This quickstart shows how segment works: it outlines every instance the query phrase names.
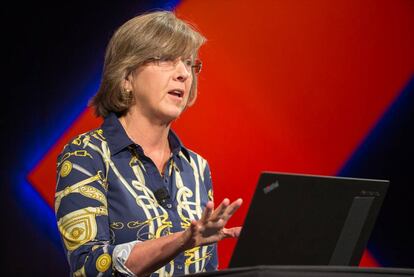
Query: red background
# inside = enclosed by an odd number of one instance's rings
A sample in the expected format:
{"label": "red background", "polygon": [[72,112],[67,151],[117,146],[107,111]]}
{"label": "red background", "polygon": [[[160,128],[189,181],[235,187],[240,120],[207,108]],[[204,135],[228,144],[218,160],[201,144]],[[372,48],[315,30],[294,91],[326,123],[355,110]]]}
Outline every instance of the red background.
{"label": "red background", "polygon": [[[204,156],[210,163],[215,190],[215,198],[218,202],[226,196],[233,200],[239,197],[244,198],[244,204],[228,225],[242,224],[255,186],[261,171],[265,170],[334,175],[339,171],[395,99],[414,73],[414,28],[412,21],[414,10],[412,1],[278,1],[264,0],[253,3],[245,1],[215,1],[183,1],[177,8],[177,15],[193,23],[209,40],[199,53],[204,65],[199,80],[199,96],[197,102],[173,126],[186,146]],[[30,181],[52,207],[55,184],[55,166],[56,156],[69,139],[79,133],[99,125],[99,121],[87,109],[59,140],[29,175]],[[222,241],[219,246],[221,267],[227,266],[235,241]],[[376,265],[367,255],[361,265]]]}

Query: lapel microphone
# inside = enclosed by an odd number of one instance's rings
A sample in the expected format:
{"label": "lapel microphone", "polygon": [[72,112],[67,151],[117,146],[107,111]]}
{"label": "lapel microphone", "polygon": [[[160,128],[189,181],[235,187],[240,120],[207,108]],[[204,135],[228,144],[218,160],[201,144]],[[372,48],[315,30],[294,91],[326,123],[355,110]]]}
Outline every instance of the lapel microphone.
{"label": "lapel microphone", "polygon": [[165,187],[161,187],[163,188],[157,189],[154,193],[154,195],[159,205],[160,205],[165,208],[171,208],[172,206],[170,199],[170,196],[167,189]]}

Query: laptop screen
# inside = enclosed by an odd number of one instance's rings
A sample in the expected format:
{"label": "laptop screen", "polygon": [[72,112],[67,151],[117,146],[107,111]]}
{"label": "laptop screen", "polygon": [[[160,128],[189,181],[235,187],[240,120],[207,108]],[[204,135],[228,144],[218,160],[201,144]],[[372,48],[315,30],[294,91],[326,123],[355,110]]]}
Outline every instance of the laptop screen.
{"label": "laptop screen", "polygon": [[263,172],[260,177],[247,214],[243,227],[232,256],[229,267],[240,267],[262,265],[358,265],[370,235],[387,190],[389,181],[383,180],[362,179],[339,177],[294,174],[271,172]]}

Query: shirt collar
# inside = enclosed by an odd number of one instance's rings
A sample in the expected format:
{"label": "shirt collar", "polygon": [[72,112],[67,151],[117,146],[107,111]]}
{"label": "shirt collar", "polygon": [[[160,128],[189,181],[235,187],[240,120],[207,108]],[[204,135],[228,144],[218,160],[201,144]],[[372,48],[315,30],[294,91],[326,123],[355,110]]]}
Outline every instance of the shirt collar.
{"label": "shirt collar", "polygon": [[129,138],[120,122],[115,113],[111,113],[105,117],[103,123],[101,127],[103,134],[106,139],[111,155],[112,156],[131,145],[136,144]]}
{"label": "shirt collar", "polygon": [[[105,120],[101,126],[104,137],[105,137],[112,156],[118,153],[126,148],[131,145],[137,147],[142,150],[141,146],[134,143],[128,136],[126,132],[115,113],[111,113],[103,119]],[[184,146],[178,137],[175,132],[170,129],[168,136],[169,143],[174,156],[178,156],[181,150],[189,162],[190,160],[190,155],[188,150]]]}

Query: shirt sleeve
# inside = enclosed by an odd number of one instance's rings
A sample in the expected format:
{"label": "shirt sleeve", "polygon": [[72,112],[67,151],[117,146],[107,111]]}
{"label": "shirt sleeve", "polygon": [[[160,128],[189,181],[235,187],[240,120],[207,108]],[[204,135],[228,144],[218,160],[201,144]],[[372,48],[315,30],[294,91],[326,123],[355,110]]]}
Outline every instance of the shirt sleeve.
{"label": "shirt sleeve", "polygon": [[58,228],[65,248],[72,276],[110,276],[114,273],[112,257],[115,246],[111,244],[110,230],[108,220],[107,189],[105,165],[97,148],[93,148],[88,142],[78,137],[65,147],[63,151],[59,156],[57,162],[57,183],[55,197],[55,210]]}
{"label": "shirt sleeve", "polygon": [[136,243],[140,242],[138,241],[134,241],[132,242],[116,245],[113,252],[113,266],[116,270],[116,271],[124,276],[132,277],[136,277],[136,275],[131,271],[127,268],[125,264]]}

